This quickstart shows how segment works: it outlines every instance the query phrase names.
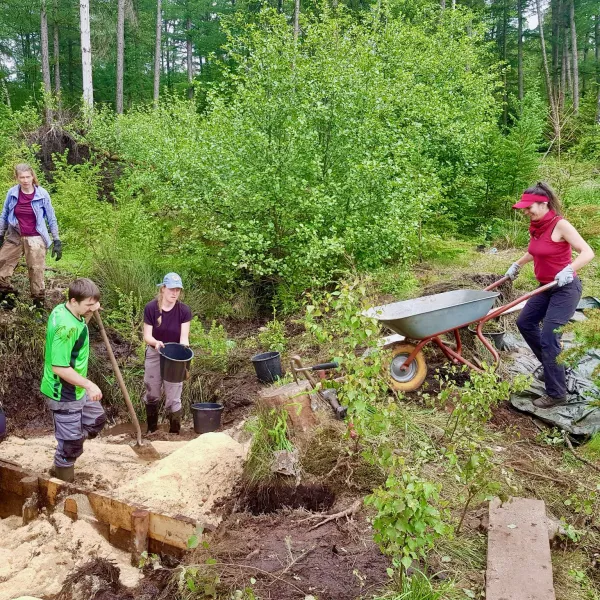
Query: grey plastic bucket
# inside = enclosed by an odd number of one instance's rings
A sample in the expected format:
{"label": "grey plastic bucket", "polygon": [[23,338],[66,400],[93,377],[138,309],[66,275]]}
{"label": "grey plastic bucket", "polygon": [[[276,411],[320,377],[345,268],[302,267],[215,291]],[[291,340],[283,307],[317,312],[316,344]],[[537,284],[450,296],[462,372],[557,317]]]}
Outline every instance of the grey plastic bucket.
{"label": "grey plastic bucket", "polygon": [[221,426],[221,417],[224,406],[217,403],[195,403],[191,405],[193,417],[193,425],[195,433],[200,434],[215,431]]}
{"label": "grey plastic bucket", "polygon": [[189,366],[194,355],[193,351],[188,347],[178,343],[166,343],[164,347],[159,350],[160,358],[160,368],[161,378],[165,381],[172,383],[181,383],[186,379],[189,370]]}
{"label": "grey plastic bucket", "polygon": [[282,377],[281,357],[279,352],[272,351],[253,356],[251,360],[254,366],[258,379],[264,383],[273,383],[277,379]]}

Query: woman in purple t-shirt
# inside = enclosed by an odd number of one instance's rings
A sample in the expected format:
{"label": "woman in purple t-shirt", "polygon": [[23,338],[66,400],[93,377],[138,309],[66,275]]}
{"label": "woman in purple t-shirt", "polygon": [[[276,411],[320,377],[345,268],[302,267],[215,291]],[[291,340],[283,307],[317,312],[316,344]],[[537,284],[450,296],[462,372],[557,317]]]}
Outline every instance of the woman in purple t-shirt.
{"label": "woman in purple t-shirt", "polygon": [[62,255],[62,246],[58,233],[57,221],[48,192],[40,186],[34,171],[30,165],[23,163],[15,165],[14,174],[17,184],[8,191],[0,217],[0,302],[8,295],[17,293],[10,280],[22,255],[25,256],[29,276],[31,295],[36,306],[42,307],[44,303],[45,291],[44,274],[47,249],[53,248],[51,254],[58,261]]}
{"label": "woman in purple t-shirt", "polygon": [[183,383],[172,383],[162,380],[160,372],[160,356],[158,350],[169,342],[180,343],[189,346],[190,323],[192,319],[191,308],[179,301],[183,287],[181,277],[175,273],[168,273],[160,284],[157,298],[148,303],[144,310],[144,320],[143,335],[146,346],[144,382],[146,391],[145,398],[148,432],[156,431],[158,426],[158,414],[161,389],[164,388],[166,401],[165,405],[170,424],[169,432],[179,434],[181,424],[181,398]]}

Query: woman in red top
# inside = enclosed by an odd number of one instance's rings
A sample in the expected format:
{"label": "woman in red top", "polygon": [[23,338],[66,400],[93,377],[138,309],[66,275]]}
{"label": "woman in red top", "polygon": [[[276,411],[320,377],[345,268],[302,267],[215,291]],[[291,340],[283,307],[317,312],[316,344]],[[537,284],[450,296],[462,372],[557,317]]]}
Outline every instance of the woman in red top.
{"label": "woman in red top", "polygon": [[[524,307],[517,321],[517,325],[525,340],[543,366],[543,378],[547,394],[532,403],[538,408],[550,408],[564,403],[567,398],[565,368],[556,361],[561,351],[560,338],[560,328],[566,324],[574,314],[582,293],[582,284],[576,273],[594,258],[594,252],[572,225],[562,217],[560,203],[553,190],[545,183],[539,182],[534,186],[527,189],[513,208],[522,210],[530,219],[530,241],[527,252],[509,268],[506,274],[513,280],[517,277],[522,266],[533,260],[536,279],[543,285],[556,281],[557,285],[531,298]],[[572,250],[577,251],[578,255],[573,261]]]}

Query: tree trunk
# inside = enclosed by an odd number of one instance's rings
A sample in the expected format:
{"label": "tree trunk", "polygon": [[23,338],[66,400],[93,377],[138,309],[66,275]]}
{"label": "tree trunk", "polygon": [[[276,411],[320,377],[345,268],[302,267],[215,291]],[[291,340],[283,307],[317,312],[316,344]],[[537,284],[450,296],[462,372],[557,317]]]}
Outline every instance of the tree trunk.
{"label": "tree trunk", "polygon": [[170,91],[172,86],[171,79],[171,56],[170,33],[170,29],[169,31],[170,24],[167,19],[165,22],[165,30],[164,34],[165,40],[165,54],[166,64],[167,86]]}
{"label": "tree trunk", "polygon": [[74,93],[73,72],[73,41],[69,38],[67,43],[68,47],[68,67],[67,72],[69,91],[69,93],[72,97]]}
{"label": "tree trunk", "polygon": [[6,79],[2,77],[2,86],[7,106],[8,106],[10,110],[11,104],[10,97],[7,85],[6,84]]}
{"label": "tree trunk", "polygon": [[[569,64],[568,59],[567,53],[567,49],[565,44],[563,44],[563,49],[561,55],[560,85],[558,93],[558,109],[561,113],[564,108],[566,92],[567,92],[567,69]],[[566,42],[566,35],[565,40]]]}
{"label": "tree trunk", "polygon": [[186,42],[187,64],[188,92],[188,99],[193,99],[194,95],[194,91],[193,82],[194,78],[193,65],[193,49],[191,35],[191,31],[192,25],[191,18],[188,16],[186,23]]}
{"label": "tree trunk", "polygon": [[596,75],[597,91],[597,99],[596,122],[600,126],[600,13],[595,16],[594,40],[595,44]]}
{"label": "tree trunk", "polygon": [[551,0],[551,22],[552,26],[551,39],[552,61],[551,69],[552,75],[552,86],[554,90],[557,90],[559,85],[559,75],[560,65],[559,61],[560,57],[560,25],[561,19],[560,15],[561,11],[561,0]]}
{"label": "tree trunk", "polygon": [[125,11],[125,0],[117,0],[117,48],[116,81],[116,110],[117,114],[123,114],[123,96],[124,74],[124,55],[125,37],[124,33]]}
{"label": "tree trunk", "polygon": [[154,74],[154,85],[153,94],[154,108],[158,107],[160,88],[160,76],[161,54],[161,43],[162,21],[162,7],[161,0],[157,0],[156,32],[155,47]]}
{"label": "tree trunk", "polygon": [[519,101],[522,101],[524,97],[524,84],[523,61],[523,23],[524,19],[523,14],[523,0],[518,0],[518,97]]}
{"label": "tree trunk", "polygon": [[81,41],[82,63],[83,89],[83,96],[84,104],[93,109],[93,91],[92,68],[92,60],[90,34],[89,0],[80,0],[80,19]]}
{"label": "tree trunk", "polygon": [[294,8],[293,23],[293,32],[294,42],[297,42],[299,35],[299,24],[300,4],[300,0],[295,0]]}
{"label": "tree trunk", "polygon": [[[587,63],[589,52],[589,45],[590,31],[588,31],[584,39],[585,39],[583,53],[583,64]],[[581,95],[582,99],[586,95],[588,82],[587,81],[587,69],[582,70],[582,76]]]}
{"label": "tree trunk", "polygon": [[53,118],[53,112],[50,104],[52,92],[49,53],[48,26],[47,18],[46,1],[42,0],[41,7],[41,49],[42,73],[45,95],[44,103],[45,109],[45,119],[47,125],[51,125]]}
{"label": "tree trunk", "polygon": [[574,114],[577,114],[579,110],[579,84],[578,61],[577,39],[575,17],[574,4],[574,0],[571,0],[569,8],[569,15],[571,35],[571,45],[573,64],[573,106]]}
{"label": "tree trunk", "polygon": [[60,95],[61,90],[60,73],[60,55],[59,32],[59,28],[56,22],[53,27],[53,48],[54,70],[54,92],[58,99]]}
{"label": "tree trunk", "polygon": [[444,10],[446,7],[446,0],[440,0],[440,5],[442,10]]}
{"label": "tree trunk", "polygon": [[560,125],[558,117],[558,113],[552,87],[546,51],[544,35],[543,20],[543,14],[540,7],[540,0],[536,0],[536,7],[537,13],[543,64],[546,87],[550,105],[554,131],[556,137],[558,138],[560,133]]}
{"label": "tree trunk", "polygon": [[277,0],[277,9],[280,14],[283,13],[283,0]]}
{"label": "tree trunk", "polygon": [[505,64],[503,79],[504,92],[503,95],[503,123],[505,130],[508,125],[508,86],[507,75],[508,65],[506,65],[507,59],[507,38],[508,4],[508,0],[503,0],[503,32],[502,53],[502,57]]}
{"label": "tree trunk", "polygon": [[565,30],[564,48],[564,52],[563,63],[565,68],[566,74],[566,78],[565,95],[568,93],[573,91],[573,80],[572,76],[571,67],[569,47],[568,36]]}

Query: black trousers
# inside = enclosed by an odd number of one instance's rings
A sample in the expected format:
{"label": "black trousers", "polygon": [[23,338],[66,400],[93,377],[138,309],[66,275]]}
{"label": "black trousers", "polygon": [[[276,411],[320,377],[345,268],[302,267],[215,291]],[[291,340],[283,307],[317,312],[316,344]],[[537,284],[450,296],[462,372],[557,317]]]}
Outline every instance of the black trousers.
{"label": "black trousers", "polygon": [[531,298],[526,304],[517,320],[517,325],[523,337],[529,346],[543,366],[546,391],[548,395],[554,398],[565,398],[567,393],[564,365],[557,364],[556,360],[561,351],[561,334],[559,329],[567,323],[574,314],[582,293],[582,285],[579,278],[575,278],[572,282],[562,287],[554,287]]}

